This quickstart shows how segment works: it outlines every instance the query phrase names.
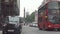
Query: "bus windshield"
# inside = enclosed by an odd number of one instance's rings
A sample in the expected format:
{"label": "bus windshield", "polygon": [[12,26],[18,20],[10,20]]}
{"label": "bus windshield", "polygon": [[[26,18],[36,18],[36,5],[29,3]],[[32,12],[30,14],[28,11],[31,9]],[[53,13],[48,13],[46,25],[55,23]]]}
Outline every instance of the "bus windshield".
{"label": "bus windshield", "polygon": [[59,24],[60,20],[59,21],[60,17],[60,2],[49,2],[48,5],[48,17],[49,21],[54,22],[52,23],[57,23],[58,22]]}

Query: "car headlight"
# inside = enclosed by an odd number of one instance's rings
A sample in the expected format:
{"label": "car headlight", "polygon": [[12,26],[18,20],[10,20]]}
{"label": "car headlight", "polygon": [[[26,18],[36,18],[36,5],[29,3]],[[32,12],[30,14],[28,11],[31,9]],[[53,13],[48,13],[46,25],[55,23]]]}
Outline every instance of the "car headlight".
{"label": "car headlight", "polygon": [[11,23],[13,22],[8,22]]}
{"label": "car headlight", "polygon": [[8,25],[6,24],[2,25],[4,26]]}

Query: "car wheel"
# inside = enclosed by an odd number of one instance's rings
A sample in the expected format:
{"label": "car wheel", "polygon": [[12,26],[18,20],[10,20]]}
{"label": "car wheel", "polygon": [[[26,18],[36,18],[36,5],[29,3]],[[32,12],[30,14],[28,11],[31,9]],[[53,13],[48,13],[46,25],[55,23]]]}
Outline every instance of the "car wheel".
{"label": "car wheel", "polygon": [[7,34],[7,31],[3,31],[3,34]]}
{"label": "car wheel", "polygon": [[21,34],[20,28],[19,31],[17,28],[14,33],[15,34]]}

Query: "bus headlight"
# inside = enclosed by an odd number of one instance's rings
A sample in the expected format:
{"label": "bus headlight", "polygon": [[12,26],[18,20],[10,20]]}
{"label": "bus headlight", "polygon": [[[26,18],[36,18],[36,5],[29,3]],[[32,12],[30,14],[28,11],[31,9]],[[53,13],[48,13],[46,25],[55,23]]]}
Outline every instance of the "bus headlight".
{"label": "bus headlight", "polygon": [[48,27],[51,27],[51,25],[48,25]]}
{"label": "bus headlight", "polygon": [[45,18],[48,18],[48,16],[45,16]]}

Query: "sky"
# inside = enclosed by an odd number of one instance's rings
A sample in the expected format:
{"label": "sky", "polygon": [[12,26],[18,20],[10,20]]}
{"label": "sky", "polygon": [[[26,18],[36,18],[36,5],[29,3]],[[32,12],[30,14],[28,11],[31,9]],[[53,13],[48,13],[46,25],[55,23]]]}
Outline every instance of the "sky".
{"label": "sky", "polygon": [[25,11],[28,12],[30,13],[28,14],[30,14],[36,10],[38,10],[38,8],[41,4],[43,0],[20,0],[20,16],[23,17],[24,15],[24,8],[25,6]]}

